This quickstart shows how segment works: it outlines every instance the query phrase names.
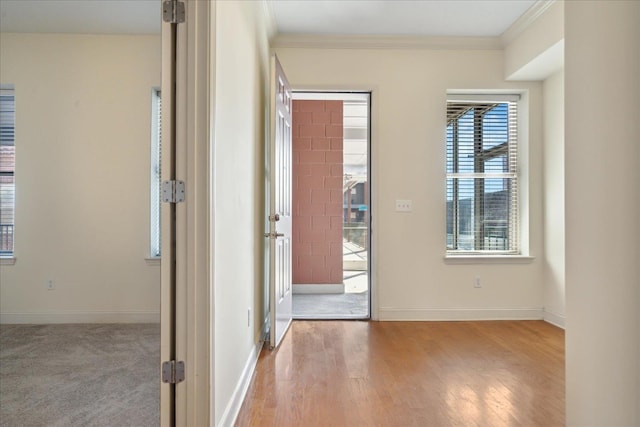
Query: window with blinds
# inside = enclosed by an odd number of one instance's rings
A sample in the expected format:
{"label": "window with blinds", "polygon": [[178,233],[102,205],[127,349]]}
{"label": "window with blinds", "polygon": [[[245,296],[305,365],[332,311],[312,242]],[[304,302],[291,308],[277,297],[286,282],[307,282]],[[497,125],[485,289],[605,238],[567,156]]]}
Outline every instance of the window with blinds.
{"label": "window with blinds", "polygon": [[151,150],[150,175],[150,257],[160,257],[161,253],[161,224],[160,220],[161,204],[161,97],[160,90],[154,89],[152,93],[151,118]]}
{"label": "window with blinds", "polygon": [[446,152],[446,216],[447,254],[519,254],[518,231],[518,213],[517,104],[518,96],[449,96],[447,103]]}
{"label": "window with blinds", "polygon": [[0,88],[0,256],[12,256],[14,251],[15,196],[15,98],[13,89]]}

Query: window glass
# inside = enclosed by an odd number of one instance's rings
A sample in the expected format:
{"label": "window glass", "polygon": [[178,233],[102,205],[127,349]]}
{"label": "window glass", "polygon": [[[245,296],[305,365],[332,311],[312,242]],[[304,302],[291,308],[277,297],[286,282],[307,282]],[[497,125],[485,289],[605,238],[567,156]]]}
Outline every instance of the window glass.
{"label": "window glass", "polygon": [[446,157],[447,253],[519,253],[518,242],[517,169],[517,103],[513,101],[455,101],[447,102]]}

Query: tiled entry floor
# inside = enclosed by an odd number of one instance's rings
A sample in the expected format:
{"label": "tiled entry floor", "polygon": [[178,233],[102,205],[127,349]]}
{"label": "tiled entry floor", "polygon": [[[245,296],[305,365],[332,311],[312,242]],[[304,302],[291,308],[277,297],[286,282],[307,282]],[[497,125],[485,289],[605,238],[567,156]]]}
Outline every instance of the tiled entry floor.
{"label": "tiled entry floor", "polygon": [[343,271],[344,278],[345,290],[345,294],[293,294],[293,319],[364,319],[369,318],[369,303],[368,280],[367,271]]}

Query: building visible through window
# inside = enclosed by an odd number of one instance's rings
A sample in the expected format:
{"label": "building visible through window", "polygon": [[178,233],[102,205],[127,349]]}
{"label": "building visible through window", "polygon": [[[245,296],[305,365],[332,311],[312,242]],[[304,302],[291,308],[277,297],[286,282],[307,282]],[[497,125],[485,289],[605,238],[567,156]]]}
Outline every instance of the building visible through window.
{"label": "building visible through window", "polygon": [[459,100],[448,100],[447,105],[446,153],[447,253],[497,253],[514,254],[519,252],[518,241],[517,123],[517,102],[513,100],[502,100],[493,98],[488,100],[464,100],[462,95]]}
{"label": "building visible through window", "polygon": [[0,88],[0,256],[12,256],[14,251],[15,217],[15,101],[14,90],[11,88]]}

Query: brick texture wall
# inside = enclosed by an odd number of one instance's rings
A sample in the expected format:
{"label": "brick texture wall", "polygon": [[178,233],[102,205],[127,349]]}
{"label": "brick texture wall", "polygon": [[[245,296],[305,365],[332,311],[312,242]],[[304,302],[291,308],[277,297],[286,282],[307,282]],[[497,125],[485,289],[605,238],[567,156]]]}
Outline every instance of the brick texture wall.
{"label": "brick texture wall", "polygon": [[292,271],[294,284],[339,284],[343,282],[342,246],[343,160],[343,101],[293,100],[293,109],[293,264]]}

